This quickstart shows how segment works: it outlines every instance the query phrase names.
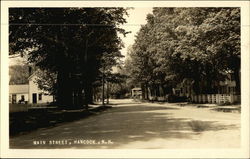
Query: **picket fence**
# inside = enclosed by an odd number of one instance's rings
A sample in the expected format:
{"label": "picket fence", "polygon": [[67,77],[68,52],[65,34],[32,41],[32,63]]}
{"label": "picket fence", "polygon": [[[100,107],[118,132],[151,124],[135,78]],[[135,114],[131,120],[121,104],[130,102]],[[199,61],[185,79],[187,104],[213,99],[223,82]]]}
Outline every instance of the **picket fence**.
{"label": "picket fence", "polygon": [[240,102],[240,95],[226,94],[203,94],[199,95],[191,95],[191,101],[197,103],[213,103],[217,104],[230,103]]}

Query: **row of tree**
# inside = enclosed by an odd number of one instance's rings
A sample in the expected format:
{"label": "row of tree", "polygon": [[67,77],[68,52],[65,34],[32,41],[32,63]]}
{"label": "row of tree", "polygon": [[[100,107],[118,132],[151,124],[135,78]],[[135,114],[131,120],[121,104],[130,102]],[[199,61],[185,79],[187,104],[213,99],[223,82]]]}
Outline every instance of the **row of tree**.
{"label": "row of tree", "polygon": [[171,94],[174,87],[185,79],[191,80],[194,92],[197,94],[206,93],[216,93],[218,86],[218,81],[222,81],[226,79],[225,73],[229,73],[233,74],[236,84],[236,90],[239,95],[240,91],[240,17],[240,8],[153,8],[153,14],[147,14],[147,24],[143,25],[137,35],[135,42],[128,52],[129,56],[125,63],[126,69],[129,74],[131,83],[139,85],[143,88],[143,97],[148,98],[147,90],[151,88],[156,88],[160,86],[163,94]]}
{"label": "row of tree", "polygon": [[56,97],[57,104],[67,107],[76,107],[84,105],[88,108],[88,104],[93,102],[93,88],[101,86],[104,82],[104,80],[111,71],[112,66],[117,65],[121,56],[120,49],[124,46],[119,35],[126,36],[126,31],[120,27],[127,20],[123,17],[127,15],[127,9],[123,8],[11,8],[9,11],[9,32],[10,54],[28,54],[28,62],[41,71],[38,74],[40,78],[37,82],[40,88],[48,91]]}

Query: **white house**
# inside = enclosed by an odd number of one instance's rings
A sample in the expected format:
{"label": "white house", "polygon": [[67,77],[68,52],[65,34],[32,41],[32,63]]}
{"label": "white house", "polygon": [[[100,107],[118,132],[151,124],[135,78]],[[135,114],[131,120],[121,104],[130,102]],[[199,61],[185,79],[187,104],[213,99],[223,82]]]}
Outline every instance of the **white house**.
{"label": "white house", "polygon": [[13,103],[13,104],[22,102],[27,103],[29,100],[28,101],[29,97],[29,85],[9,85],[9,103]]}
{"label": "white house", "polygon": [[53,102],[53,96],[45,94],[47,93],[39,89],[37,84],[35,83],[36,77],[37,79],[36,73],[37,72],[33,73],[28,79],[29,79],[29,98],[28,103],[34,104],[41,103],[46,103]]}
{"label": "white house", "polygon": [[47,93],[39,89],[37,83],[36,85],[35,81],[37,77],[35,73],[34,73],[27,79],[29,79],[29,83],[24,85],[9,85],[9,103],[15,104],[16,103],[24,103],[35,104],[48,103],[53,102],[53,96],[45,94]]}
{"label": "white house", "polygon": [[[44,91],[40,90],[35,82],[36,77],[36,73],[35,71],[32,75],[31,72],[33,71],[29,70],[30,77],[27,79],[29,80],[28,84],[22,85],[9,85],[9,103],[19,103],[19,101],[21,101],[25,103],[34,104],[45,103],[52,102],[53,100],[53,96],[47,95],[46,94]],[[27,56],[21,57],[18,55],[13,55],[9,56],[9,66],[20,65],[24,65],[26,62],[27,64]],[[11,79],[9,74],[9,80]],[[28,54],[23,54],[26,55]]]}

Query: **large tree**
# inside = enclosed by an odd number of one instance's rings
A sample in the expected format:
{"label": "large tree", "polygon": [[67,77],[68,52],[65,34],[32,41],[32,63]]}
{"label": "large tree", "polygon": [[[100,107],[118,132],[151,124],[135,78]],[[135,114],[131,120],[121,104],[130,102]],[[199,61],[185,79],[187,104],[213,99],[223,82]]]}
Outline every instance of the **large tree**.
{"label": "large tree", "polygon": [[125,30],[121,29],[120,25],[126,22],[124,15],[127,14],[126,9],[122,8],[11,8],[9,11],[10,36],[9,34],[11,53],[20,53],[29,52],[29,57],[28,61],[43,71],[50,72],[56,75],[55,93],[58,104],[63,106],[80,105],[86,105],[90,102],[92,94],[92,84],[100,72],[99,69],[101,66],[101,57],[105,54],[116,54],[113,58],[120,56],[120,50],[122,46],[122,42],[118,35],[120,33],[124,35],[126,34]]}

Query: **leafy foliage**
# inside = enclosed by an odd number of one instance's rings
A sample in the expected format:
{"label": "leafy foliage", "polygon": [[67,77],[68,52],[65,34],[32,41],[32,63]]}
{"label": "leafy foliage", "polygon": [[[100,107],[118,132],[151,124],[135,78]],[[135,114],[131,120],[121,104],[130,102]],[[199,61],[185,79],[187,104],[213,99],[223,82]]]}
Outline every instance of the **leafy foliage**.
{"label": "leafy foliage", "polygon": [[77,96],[81,102],[77,105],[82,105],[82,99],[84,99],[86,106],[91,99],[91,90],[92,84],[100,74],[101,62],[102,56],[110,56],[109,62],[121,57],[120,50],[123,46],[123,45],[118,33],[125,35],[126,32],[118,26],[126,22],[124,15],[128,15],[126,9],[122,8],[11,8],[9,11],[10,35],[9,33],[10,45],[10,54],[15,53],[23,53],[28,52],[29,57],[28,61],[33,64],[41,70],[45,71],[49,74],[55,74],[56,78],[56,83],[54,88],[52,89],[56,96],[58,104],[67,106],[74,104],[72,97],[72,93],[77,94]]}
{"label": "leafy foliage", "polygon": [[9,69],[10,80],[9,83],[10,85],[23,84],[28,84],[29,70],[29,69],[28,65],[12,65],[14,66],[10,66]]}
{"label": "leafy foliage", "polygon": [[36,78],[34,82],[37,84],[39,89],[43,90],[47,93],[51,95],[52,95],[56,94],[57,88],[57,80],[56,76],[57,77],[55,73],[48,71],[44,70],[42,71],[38,69],[37,71],[36,69],[35,75],[36,73]]}
{"label": "leafy foliage", "polygon": [[[190,79],[193,81],[194,91],[197,93],[212,93],[216,90],[215,86],[217,81],[225,79],[224,72],[233,72],[236,82],[237,92],[240,92],[239,76],[240,66],[240,8],[154,8],[153,13],[147,16],[147,24],[143,26],[137,35],[137,38],[129,53],[130,58],[127,62],[126,68],[127,66],[131,78],[139,83],[148,84],[152,86],[157,85],[162,85],[166,90],[170,90],[184,79]],[[203,87],[200,87],[201,81],[203,81]],[[131,64],[133,68],[130,67]]]}

